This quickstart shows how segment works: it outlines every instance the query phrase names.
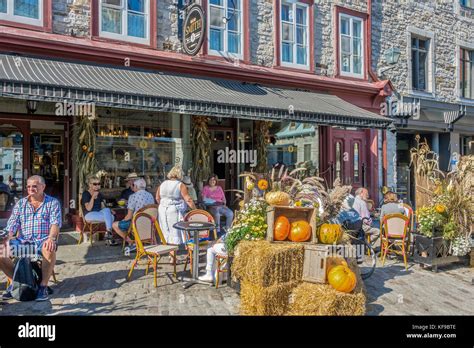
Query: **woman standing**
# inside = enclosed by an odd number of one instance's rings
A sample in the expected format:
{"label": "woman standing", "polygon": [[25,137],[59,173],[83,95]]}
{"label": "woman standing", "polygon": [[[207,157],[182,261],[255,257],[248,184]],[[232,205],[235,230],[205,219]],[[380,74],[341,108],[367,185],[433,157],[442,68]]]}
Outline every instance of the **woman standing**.
{"label": "woman standing", "polygon": [[159,224],[167,243],[176,245],[183,244],[185,240],[181,231],[173,228],[173,225],[182,219],[186,209],[186,205],[195,210],[195,205],[187,190],[186,185],[182,183],[183,173],[180,166],[174,166],[167,175],[168,180],[164,181],[158,188],[156,194],[156,200],[159,205]]}

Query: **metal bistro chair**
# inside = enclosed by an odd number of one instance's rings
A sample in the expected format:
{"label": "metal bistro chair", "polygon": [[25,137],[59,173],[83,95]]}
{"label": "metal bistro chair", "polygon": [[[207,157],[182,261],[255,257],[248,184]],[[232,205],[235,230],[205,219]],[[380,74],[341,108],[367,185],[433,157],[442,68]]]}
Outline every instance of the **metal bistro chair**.
{"label": "metal bistro chair", "polygon": [[101,232],[101,226],[105,226],[104,222],[102,221],[88,221],[85,219],[85,215],[82,208],[82,201],[80,198],[79,203],[79,214],[83,221],[83,227],[81,230],[81,234],[78,243],[80,245],[83,239],[83,235],[87,233],[86,231],[87,229],[90,235],[90,239],[91,247],[93,244],[93,234],[96,233],[100,234],[101,233],[106,233],[106,231],[104,228]]}
{"label": "metal bistro chair", "polygon": [[[135,267],[141,259],[141,258],[146,257],[147,261],[146,275],[148,275],[149,266],[153,263],[154,277],[154,286],[157,287],[157,265],[162,256],[167,254],[171,256],[170,252],[174,252],[173,262],[175,279],[177,277],[176,270],[176,252],[180,246],[167,244],[158,223],[157,219],[143,212],[141,212],[134,215],[132,219],[132,228],[137,249],[136,252],[136,257],[131,267],[126,280],[129,281]],[[155,240],[155,235],[158,234],[160,244],[154,244],[145,246],[142,240]]]}
{"label": "metal bistro chair", "polygon": [[408,217],[402,214],[389,214],[384,216],[381,227],[381,243],[382,267],[384,264],[387,253],[392,253],[403,256],[405,267],[407,270],[407,256],[409,245],[409,240],[410,236],[409,229],[409,223],[410,221]]}
{"label": "metal bistro chair", "polygon": [[[184,221],[209,222],[214,224],[215,222],[213,216],[208,212],[204,210],[199,209],[195,209],[187,213],[184,217]],[[188,254],[185,261],[184,272],[186,269],[189,262],[190,265],[190,269],[193,270],[193,253],[195,242],[189,232],[185,232],[185,243]],[[208,245],[210,241],[210,230],[200,231],[199,236],[199,248],[204,247]],[[214,228],[214,240],[217,240],[217,228]],[[199,260],[196,261],[199,262]]]}
{"label": "metal bistro chair", "polygon": [[[159,205],[157,204],[151,204],[143,207],[137,211],[134,215],[135,215],[139,213],[145,213],[149,215],[156,220],[158,219],[158,209]],[[156,242],[154,236],[155,235],[152,235],[153,239],[142,239],[142,243],[149,244],[153,244]],[[132,224],[130,224],[130,226],[127,232],[126,231],[126,236],[128,236],[132,235],[133,238],[133,233]],[[122,251],[125,250],[125,246],[126,242],[124,238],[122,244]]]}

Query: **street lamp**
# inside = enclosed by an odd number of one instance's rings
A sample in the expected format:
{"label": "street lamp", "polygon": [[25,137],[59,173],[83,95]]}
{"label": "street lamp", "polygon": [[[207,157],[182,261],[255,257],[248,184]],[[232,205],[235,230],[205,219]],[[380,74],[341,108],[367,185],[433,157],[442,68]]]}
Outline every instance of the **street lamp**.
{"label": "street lamp", "polygon": [[386,50],[384,55],[386,63],[390,64],[391,66],[379,69],[377,72],[378,76],[380,76],[385,72],[394,68],[398,61],[401,55],[401,53],[400,49],[396,47],[393,47]]}

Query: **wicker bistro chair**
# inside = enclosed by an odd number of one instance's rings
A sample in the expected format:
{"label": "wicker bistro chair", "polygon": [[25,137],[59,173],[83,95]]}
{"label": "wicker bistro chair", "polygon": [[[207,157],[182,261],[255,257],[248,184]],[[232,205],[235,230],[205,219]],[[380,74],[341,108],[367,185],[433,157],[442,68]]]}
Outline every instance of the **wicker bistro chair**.
{"label": "wicker bistro chair", "polygon": [[[204,210],[199,209],[195,209],[187,213],[184,217],[184,221],[210,222],[214,224],[214,219],[212,215],[208,212]],[[185,232],[185,244],[188,254],[185,263],[184,270],[185,272],[188,264],[190,264],[190,269],[193,270],[193,253],[195,242],[192,237],[190,232]],[[211,231],[207,230],[208,231],[200,231],[199,236],[199,248],[204,247],[208,245],[210,241]],[[216,228],[213,230],[214,240],[217,240],[217,230]],[[196,261],[199,262],[199,260]]]}
{"label": "wicker bistro chair", "polygon": [[412,208],[409,204],[405,203],[402,203],[403,207],[405,211],[405,215],[409,218],[409,226],[410,238],[409,242],[410,246],[410,253],[413,257],[414,245],[414,241],[413,234],[411,234],[415,232],[416,225],[415,227],[415,214]]}
{"label": "wicker bistro chair", "polygon": [[82,205],[82,201],[80,198],[79,203],[79,214],[83,221],[83,227],[81,230],[81,234],[79,239],[78,244],[81,244],[83,237],[87,232],[88,230],[90,237],[90,241],[92,247],[93,244],[93,234],[95,233],[99,233],[97,234],[104,233],[105,235],[106,231],[103,227],[105,225],[103,221],[86,221],[84,211],[83,213]]}
{"label": "wicker bistro chair", "polygon": [[[157,218],[153,217],[145,212],[137,212],[132,219],[132,228],[137,249],[136,253],[136,257],[131,267],[126,280],[130,280],[132,274],[135,267],[143,257],[147,257],[147,262],[146,275],[148,275],[149,266],[153,263],[154,277],[154,286],[157,287],[157,265],[162,256],[167,254],[171,256],[170,252],[174,252],[174,256],[172,256],[174,269],[174,276],[177,277],[176,270],[176,251],[180,248],[176,245],[167,244],[158,223]],[[143,241],[148,240],[154,240],[157,233],[161,244],[153,244],[145,246]]]}
{"label": "wicker bistro chair", "polygon": [[409,249],[410,234],[409,227],[410,221],[408,217],[402,214],[389,214],[384,216],[381,227],[381,243],[382,267],[384,264],[387,253],[392,253],[403,256],[405,267],[407,270],[407,256]]}
{"label": "wicker bistro chair", "polygon": [[[156,220],[158,219],[158,204],[151,204],[143,207],[136,212],[135,215],[139,213],[145,213],[149,215]],[[151,234],[153,238],[145,239],[142,238],[142,243],[148,244],[152,244],[156,243],[155,236],[155,234]],[[130,226],[126,234],[133,239],[133,233],[132,224],[130,224]],[[122,245],[122,251],[123,249],[124,251],[126,242],[124,238],[123,240]]]}
{"label": "wicker bistro chair", "polygon": [[220,280],[222,280],[222,278],[220,278],[220,274],[223,273],[228,274],[228,255],[218,254],[217,254],[215,258],[216,265],[215,278],[215,286],[217,290],[220,284]]}

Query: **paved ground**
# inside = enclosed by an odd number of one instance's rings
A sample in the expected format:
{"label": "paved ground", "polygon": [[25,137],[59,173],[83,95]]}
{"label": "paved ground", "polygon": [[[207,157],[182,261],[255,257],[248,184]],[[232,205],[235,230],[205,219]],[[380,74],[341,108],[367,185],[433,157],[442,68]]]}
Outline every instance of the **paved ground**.
{"label": "paved ground", "polygon": [[[101,241],[92,248],[89,244],[60,246],[56,270],[60,283],[52,286],[55,292],[50,301],[41,303],[8,301],[0,303],[0,315],[88,315],[92,314],[107,315],[233,315],[238,314],[239,296],[231,289],[224,285],[218,289],[201,285],[196,285],[186,290],[182,289],[182,284],[173,279],[170,265],[162,265],[159,274],[159,287],[154,289],[152,271],[146,277],[144,265],[135,270],[132,281],[126,282],[125,278],[132,259],[120,255],[120,247],[105,247]],[[401,262],[395,260],[387,262],[384,268],[378,267],[374,274],[366,283],[368,298],[368,315],[428,315],[474,315],[474,299],[473,270],[463,266],[453,266],[442,268],[436,274],[413,265],[406,272]],[[5,289],[5,277],[0,275],[0,289]],[[178,271],[183,270],[180,264]]]}

